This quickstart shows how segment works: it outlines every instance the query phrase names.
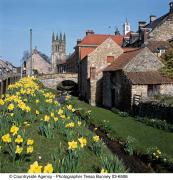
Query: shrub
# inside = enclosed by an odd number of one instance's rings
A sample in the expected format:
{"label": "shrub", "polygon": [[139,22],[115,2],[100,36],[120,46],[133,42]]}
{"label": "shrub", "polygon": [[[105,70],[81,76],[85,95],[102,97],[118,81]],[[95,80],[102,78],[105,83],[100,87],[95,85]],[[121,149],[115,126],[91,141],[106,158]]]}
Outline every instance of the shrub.
{"label": "shrub", "polygon": [[173,130],[173,125],[169,124],[164,120],[155,119],[151,119],[144,117],[146,118],[141,117],[137,117],[136,120],[146,124],[146,125],[151,126],[155,128],[156,128],[169,131],[172,132]]}
{"label": "shrub", "polygon": [[136,143],[136,139],[130,136],[128,136],[125,143],[124,148],[124,149],[130,156],[134,154],[135,145]]}

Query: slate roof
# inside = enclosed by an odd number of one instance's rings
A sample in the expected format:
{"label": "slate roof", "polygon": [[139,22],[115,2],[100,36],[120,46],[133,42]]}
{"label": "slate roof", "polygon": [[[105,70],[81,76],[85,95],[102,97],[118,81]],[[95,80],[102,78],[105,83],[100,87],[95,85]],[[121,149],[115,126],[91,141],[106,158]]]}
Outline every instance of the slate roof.
{"label": "slate roof", "polygon": [[156,71],[148,71],[150,72],[146,71],[148,72],[131,72],[125,73],[125,74],[132,83],[132,84],[137,85],[147,85],[164,84],[173,84],[173,79],[171,79],[162,75],[160,72]]}
{"label": "slate roof", "polygon": [[143,49],[140,49],[134,48],[134,51],[132,48],[131,51],[127,51],[125,52],[116,59],[115,59],[113,63],[105,68],[104,71],[113,71],[122,70],[132,59],[133,58]]}
{"label": "slate roof", "polygon": [[163,19],[169,15],[169,13],[168,13],[164,15],[150,23],[145,26],[145,28],[148,28],[153,29],[161,23]]}

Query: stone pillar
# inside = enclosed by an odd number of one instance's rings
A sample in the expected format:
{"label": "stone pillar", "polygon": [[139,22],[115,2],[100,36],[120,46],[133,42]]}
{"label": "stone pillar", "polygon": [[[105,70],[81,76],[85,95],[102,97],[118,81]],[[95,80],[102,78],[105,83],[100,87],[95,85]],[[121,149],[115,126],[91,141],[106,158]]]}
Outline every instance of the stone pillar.
{"label": "stone pillar", "polygon": [[90,83],[90,98],[89,102],[91,106],[96,106],[96,81],[95,80],[91,80]]}
{"label": "stone pillar", "polygon": [[89,102],[92,106],[96,106],[96,88],[97,84],[96,77],[96,68],[95,67],[91,67],[90,70],[90,98]]}

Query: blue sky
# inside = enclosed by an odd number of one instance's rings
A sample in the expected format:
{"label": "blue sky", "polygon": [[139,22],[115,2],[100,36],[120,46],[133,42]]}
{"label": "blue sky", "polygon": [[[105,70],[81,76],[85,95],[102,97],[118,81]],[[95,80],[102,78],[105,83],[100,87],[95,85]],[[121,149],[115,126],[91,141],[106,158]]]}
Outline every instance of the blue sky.
{"label": "blue sky", "polygon": [[122,25],[127,17],[131,24],[132,30],[136,30],[137,26],[137,22],[141,20],[148,21],[150,14],[160,16],[168,12],[169,8],[169,2],[172,0],[0,0],[0,57],[8,60],[18,67],[20,64],[20,60],[24,50],[29,50],[29,29],[33,28],[33,47],[37,46],[38,49],[49,56],[51,55],[51,40],[52,32],[65,32],[67,37],[67,53],[72,53],[75,45],[78,38],[83,38],[87,29],[93,29],[97,33],[106,34],[104,33],[113,34],[116,25],[122,32]]}

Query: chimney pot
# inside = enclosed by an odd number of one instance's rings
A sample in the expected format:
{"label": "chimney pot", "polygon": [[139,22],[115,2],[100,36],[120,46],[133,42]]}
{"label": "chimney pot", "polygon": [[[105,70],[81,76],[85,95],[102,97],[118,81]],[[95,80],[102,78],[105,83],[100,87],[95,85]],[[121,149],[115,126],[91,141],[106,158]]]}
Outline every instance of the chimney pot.
{"label": "chimney pot", "polygon": [[81,43],[82,40],[81,39],[77,39],[77,45]]}
{"label": "chimney pot", "polygon": [[154,15],[150,15],[150,23],[156,20],[158,18]]}
{"label": "chimney pot", "polygon": [[90,34],[94,34],[94,31],[92,30],[87,30],[86,32],[86,36]]}
{"label": "chimney pot", "polygon": [[139,21],[138,23],[139,29],[140,31],[140,29],[145,27],[146,23],[145,21]]}

